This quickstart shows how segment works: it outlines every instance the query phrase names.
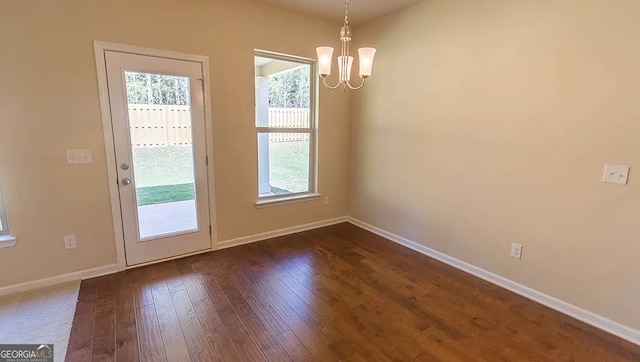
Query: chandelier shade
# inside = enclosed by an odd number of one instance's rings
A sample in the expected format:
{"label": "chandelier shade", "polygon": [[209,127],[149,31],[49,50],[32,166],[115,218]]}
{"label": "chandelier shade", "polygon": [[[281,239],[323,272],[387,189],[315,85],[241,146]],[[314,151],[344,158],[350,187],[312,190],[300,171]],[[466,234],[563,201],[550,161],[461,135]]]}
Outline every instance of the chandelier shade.
{"label": "chandelier shade", "polygon": [[359,71],[361,77],[368,77],[372,75],[373,62],[375,57],[376,49],[371,47],[363,47],[358,50],[360,62],[360,66]]}
{"label": "chandelier shade", "polygon": [[333,54],[334,50],[332,47],[318,47],[317,52],[319,68],[319,72],[321,76],[326,76],[330,75],[331,71]]}

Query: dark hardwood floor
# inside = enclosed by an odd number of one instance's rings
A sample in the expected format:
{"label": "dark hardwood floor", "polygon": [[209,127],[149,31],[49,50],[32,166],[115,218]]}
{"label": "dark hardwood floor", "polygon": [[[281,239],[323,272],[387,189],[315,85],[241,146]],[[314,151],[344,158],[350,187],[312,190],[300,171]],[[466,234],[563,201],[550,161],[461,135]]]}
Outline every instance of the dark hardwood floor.
{"label": "dark hardwood floor", "polygon": [[320,229],[145,267],[82,282],[67,355],[69,361],[293,361],[386,361],[640,361],[640,347],[603,332],[571,318],[349,224],[342,224]]}

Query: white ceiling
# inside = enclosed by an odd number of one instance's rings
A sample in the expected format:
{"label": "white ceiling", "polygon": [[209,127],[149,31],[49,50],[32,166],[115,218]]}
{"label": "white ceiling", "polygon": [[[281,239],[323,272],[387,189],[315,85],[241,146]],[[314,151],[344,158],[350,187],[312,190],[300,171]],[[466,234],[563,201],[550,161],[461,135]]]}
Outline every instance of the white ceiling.
{"label": "white ceiling", "polygon": [[[256,0],[258,1],[290,9],[303,13],[320,17],[342,23],[344,16],[344,0]],[[410,6],[424,0],[349,0],[349,22],[352,24],[360,24],[382,15],[389,13],[395,10]]]}

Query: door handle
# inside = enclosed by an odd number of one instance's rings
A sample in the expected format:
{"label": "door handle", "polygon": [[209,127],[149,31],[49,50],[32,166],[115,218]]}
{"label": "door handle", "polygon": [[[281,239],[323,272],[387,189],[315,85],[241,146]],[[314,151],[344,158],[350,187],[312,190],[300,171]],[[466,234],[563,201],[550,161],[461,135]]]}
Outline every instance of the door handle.
{"label": "door handle", "polygon": [[131,180],[128,178],[124,178],[121,180],[121,184],[126,186],[131,184]]}

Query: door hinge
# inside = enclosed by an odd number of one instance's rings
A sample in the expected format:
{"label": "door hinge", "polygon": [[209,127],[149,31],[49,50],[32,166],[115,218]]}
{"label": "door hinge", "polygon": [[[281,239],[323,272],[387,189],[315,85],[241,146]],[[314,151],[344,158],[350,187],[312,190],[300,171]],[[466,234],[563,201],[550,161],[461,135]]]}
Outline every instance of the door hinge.
{"label": "door hinge", "polygon": [[207,167],[209,164],[208,159],[208,155],[206,155],[205,158],[205,163]]}
{"label": "door hinge", "polygon": [[213,226],[209,225],[209,232],[211,236],[212,234],[212,227]]}

